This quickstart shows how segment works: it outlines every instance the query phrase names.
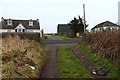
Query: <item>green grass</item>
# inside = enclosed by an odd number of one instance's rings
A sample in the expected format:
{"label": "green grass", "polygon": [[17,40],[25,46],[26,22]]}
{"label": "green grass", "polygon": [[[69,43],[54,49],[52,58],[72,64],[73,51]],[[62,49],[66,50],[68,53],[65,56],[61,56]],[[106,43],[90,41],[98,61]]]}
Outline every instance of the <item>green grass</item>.
{"label": "green grass", "polygon": [[92,77],[89,73],[85,68],[81,62],[80,61],[75,55],[68,47],[64,46],[59,46],[58,49],[58,63],[59,77],[62,78],[92,78]]}
{"label": "green grass", "polygon": [[67,39],[74,40],[79,40],[81,38],[72,38],[65,36],[53,36],[55,37],[63,39]]}
{"label": "green grass", "polygon": [[80,51],[84,53],[86,57],[94,63],[95,63],[97,67],[98,66],[102,67],[102,65],[104,69],[110,69],[110,73],[107,75],[110,77],[120,79],[120,75],[119,77],[120,73],[118,69],[119,62],[115,60],[113,60],[109,58],[102,58],[100,54],[100,53],[90,51],[90,49],[86,46],[83,44],[79,44],[78,47],[80,50]]}

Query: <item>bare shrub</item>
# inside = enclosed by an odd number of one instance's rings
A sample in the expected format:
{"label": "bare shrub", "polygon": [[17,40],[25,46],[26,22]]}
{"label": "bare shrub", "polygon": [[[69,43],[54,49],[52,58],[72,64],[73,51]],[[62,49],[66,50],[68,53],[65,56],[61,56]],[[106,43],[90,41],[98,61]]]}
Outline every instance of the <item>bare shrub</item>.
{"label": "bare shrub", "polygon": [[114,59],[115,58],[119,58],[120,56],[120,30],[114,30],[110,31],[103,31],[93,32],[86,34],[86,35],[82,40],[84,44],[85,42],[85,44],[90,46],[92,50],[99,52],[100,52],[103,57],[109,57]]}

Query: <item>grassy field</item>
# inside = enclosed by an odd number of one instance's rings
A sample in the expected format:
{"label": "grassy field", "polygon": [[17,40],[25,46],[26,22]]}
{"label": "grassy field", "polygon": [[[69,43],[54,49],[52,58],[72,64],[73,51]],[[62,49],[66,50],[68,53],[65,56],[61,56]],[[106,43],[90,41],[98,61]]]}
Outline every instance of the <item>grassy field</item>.
{"label": "grassy field", "polygon": [[68,47],[64,46],[59,46],[58,49],[58,63],[59,77],[62,78],[92,78],[88,71],[86,70],[80,61],[75,55]]}
{"label": "grassy field", "polygon": [[118,68],[119,64],[117,60],[115,60],[108,58],[102,58],[101,55],[96,52],[92,52],[88,47],[83,44],[79,44],[78,47],[79,48],[81,52],[85,53],[85,56],[94,63],[98,66],[103,67],[105,69],[109,69],[110,71],[111,72],[107,75],[110,77],[120,79],[120,75],[119,77],[120,73],[120,72]]}
{"label": "grassy field", "polygon": [[74,40],[79,40],[81,38],[72,38],[65,36],[52,36],[55,37],[63,39],[67,39]]}

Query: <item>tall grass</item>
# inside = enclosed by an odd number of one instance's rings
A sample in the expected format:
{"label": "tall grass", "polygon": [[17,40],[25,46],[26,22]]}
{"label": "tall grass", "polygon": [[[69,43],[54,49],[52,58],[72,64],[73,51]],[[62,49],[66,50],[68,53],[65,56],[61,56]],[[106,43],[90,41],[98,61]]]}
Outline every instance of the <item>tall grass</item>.
{"label": "tall grass", "polygon": [[95,51],[100,52],[103,58],[104,57],[108,57],[114,59],[116,59],[120,57],[120,30],[113,30],[111,31],[103,31],[88,33],[84,38],[83,36],[83,41],[82,39],[83,43],[86,43],[84,44],[89,45],[92,50]]}
{"label": "tall grass", "polygon": [[45,57],[46,53],[46,49],[43,48],[40,43],[37,42],[37,41],[25,39],[21,39],[21,38],[17,36],[11,37],[13,36],[9,36],[5,38],[2,41],[2,61],[3,65],[2,70],[2,78],[39,78],[40,74],[39,76],[40,70],[44,62]]}

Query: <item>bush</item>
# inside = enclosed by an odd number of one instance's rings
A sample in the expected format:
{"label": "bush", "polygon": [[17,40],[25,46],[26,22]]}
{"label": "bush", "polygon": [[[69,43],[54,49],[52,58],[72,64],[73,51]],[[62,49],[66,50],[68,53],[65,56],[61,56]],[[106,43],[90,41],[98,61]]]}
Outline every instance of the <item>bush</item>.
{"label": "bush", "polygon": [[110,31],[104,31],[92,32],[85,35],[82,40],[84,44],[85,43],[87,45],[89,45],[92,50],[95,51],[100,52],[103,57],[107,57],[115,59],[116,58],[117,60],[120,56],[120,52],[119,54],[120,50],[120,30],[114,30]]}

